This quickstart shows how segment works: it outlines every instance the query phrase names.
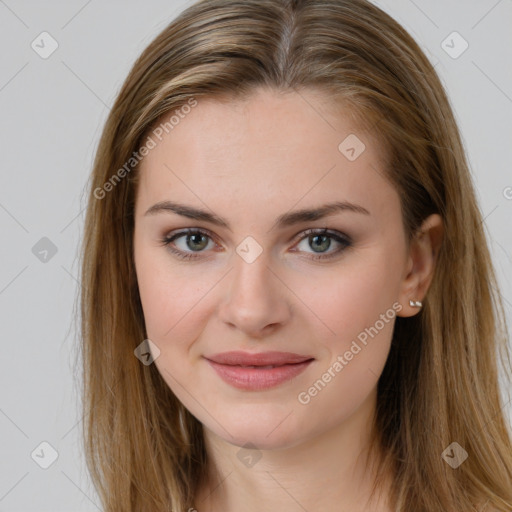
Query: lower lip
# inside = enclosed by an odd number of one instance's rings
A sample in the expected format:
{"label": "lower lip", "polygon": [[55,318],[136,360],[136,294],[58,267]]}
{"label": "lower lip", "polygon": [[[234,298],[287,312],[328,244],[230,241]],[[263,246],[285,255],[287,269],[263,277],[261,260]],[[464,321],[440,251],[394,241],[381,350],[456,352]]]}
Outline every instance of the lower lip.
{"label": "lower lip", "polygon": [[272,368],[263,369],[221,364],[215,362],[210,360],[207,360],[210,365],[225,382],[239,389],[248,390],[263,390],[275,387],[297,376],[305,370],[313,360],[309,360],[301,363],[283,365]]}

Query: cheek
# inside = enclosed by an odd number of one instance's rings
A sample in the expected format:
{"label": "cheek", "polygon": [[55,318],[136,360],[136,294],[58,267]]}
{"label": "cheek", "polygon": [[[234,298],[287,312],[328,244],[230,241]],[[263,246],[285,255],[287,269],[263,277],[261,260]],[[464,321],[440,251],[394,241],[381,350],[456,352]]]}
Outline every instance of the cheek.
{"label": "cheek", "polygon": [[[305,422],[317,415],[326,419],[322,427],[314,425],[316,420],[311,419],[311,428],[322,428],[334,425],[350,416],[361,404],[375,387],[385,365],[389,353],[396,313],[394,305],[396,298],[396,283],[391,270],[384,265],[366,264],[359,269],[352,268],[342,269],[333,276],[316,279],[313,287],[301,291],[303,297],[307,297],[306,304],[323,321],[314,320],[321,328],[315,341],[328,351],[329,356],[319,362],[315,371],[299,390],[301,394],[297,396],[303,414],[308,413]],[[328,416],[325,411],[330,411]]]}
{"label": "cheek", "polygon": [[196,271],[189,267],[186,272],[184,267],[174,264],[161,248],[156,251],[163,251],[163,256],[148,249],[136,252],[136,268],[139,291],[148,338],[161,348],[168,348],[169,341],[173,341],[173,349],[184,348],[199,335],[202,324],[201,318],[207,317],[204,311],[206,303],[205,299],[209,291],[214,287],[217,280],[205,273],[201,274],[198,266]]}
{"label": "cheek", "polygon": [[[317,273],[316,278],[308,281],[311,285],[307,287],[302,280],[297,279],[296,288],[297,296],[306,297],[304,301],[315,316],[314,321],[319,327],[316,340],[330,355],[318,367],[312,380],[302,389],[310,398],[314,408],[333,407],[339,417],[348,413],[360,403],[376,384],[388,357],[396,315],[396,299],[398,295],[400,271],[400,258],[393,259],[382,251],[375,250],[371,256],[351,258],[350,264],[340,265],[336,271],[328,274]],[[316,379],[324,379],[329,382],[324,389]],[[312,395],[308,394],[308,386],[313,386]]]}
{"label": "cheek", "polygon": [[381,255],[377,254],[371,261],[360,259],[354,264],[355,257],[349,262],[340,265],[334,270],[330,272],[318,272],[310,279],[304,280],[302,276],[297,276],[296,281],[292,286],[295,293],[307,307],[304,311],[310,310],[321,330],[318,335],[326,340],[332,339],[333,344],[341,344],[355,337],[367,327],[374,324],[377,320],[391,308],[398,295],[400,274],[398,267],[388,259],[381,259]]}

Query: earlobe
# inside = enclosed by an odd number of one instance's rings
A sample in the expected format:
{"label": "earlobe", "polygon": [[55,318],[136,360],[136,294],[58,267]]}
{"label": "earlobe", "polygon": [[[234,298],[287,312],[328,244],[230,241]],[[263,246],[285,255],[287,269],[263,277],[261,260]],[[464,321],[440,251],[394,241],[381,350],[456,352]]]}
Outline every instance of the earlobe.
{"label": "earlobe", "polygon": [[425,297],[434,275],[437,259],[442,241],[443,233],[443,223],[440,214],[432,214],[423,222],[415,237],[411,240],[410,245],[409,255],[407,263],[408,272],[402,282],[399,298],[399,302],[404,306],[398,316],[407,317],[417,314],[421,309]]}

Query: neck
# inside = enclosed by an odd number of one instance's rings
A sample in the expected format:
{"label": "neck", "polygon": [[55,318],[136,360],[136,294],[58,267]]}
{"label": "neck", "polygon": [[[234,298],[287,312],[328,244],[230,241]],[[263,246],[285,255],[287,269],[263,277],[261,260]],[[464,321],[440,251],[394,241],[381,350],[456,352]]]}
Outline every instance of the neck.
{"label": "neck", "polygon": [[386,492],[390,484],[389,477],[385,479],[385,489],[377,490],[374,499],[369,502],[372,485],[376,474],[374,468],[378,458],[377,454],[371,451],[370,438],[376,399],[375,389],[357,411],[335,428],[321,433],[291,447],[256,452],[257,462],[249,467],[243,464],[238,457],[241,448],[226,442],[205,428],[205,440],[210,464],[208,481],[201,486],[195,504],[198,512],[227,512],[243,510],[247,512],[278,509],[282,512],[295,512],[303,510],[341,511],[339,510],[383,512],[390,510]]}

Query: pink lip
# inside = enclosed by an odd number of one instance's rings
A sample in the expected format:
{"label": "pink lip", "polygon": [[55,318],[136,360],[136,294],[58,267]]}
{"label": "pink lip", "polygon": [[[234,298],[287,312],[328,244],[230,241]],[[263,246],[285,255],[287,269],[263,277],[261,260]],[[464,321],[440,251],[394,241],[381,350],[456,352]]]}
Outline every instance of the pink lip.
{"label": "pink lip", "polygon": [[[289,380],[303,372],[314,359],[310,356],[303,356],[298,354],[282,352],[268,352],[253,354],[239,351],[216,354],[205,358],[221,378],[227,383],[237,388],[247,390],[261,390],[271,388]],[[249,367],[256,366],[256,368]]]}

